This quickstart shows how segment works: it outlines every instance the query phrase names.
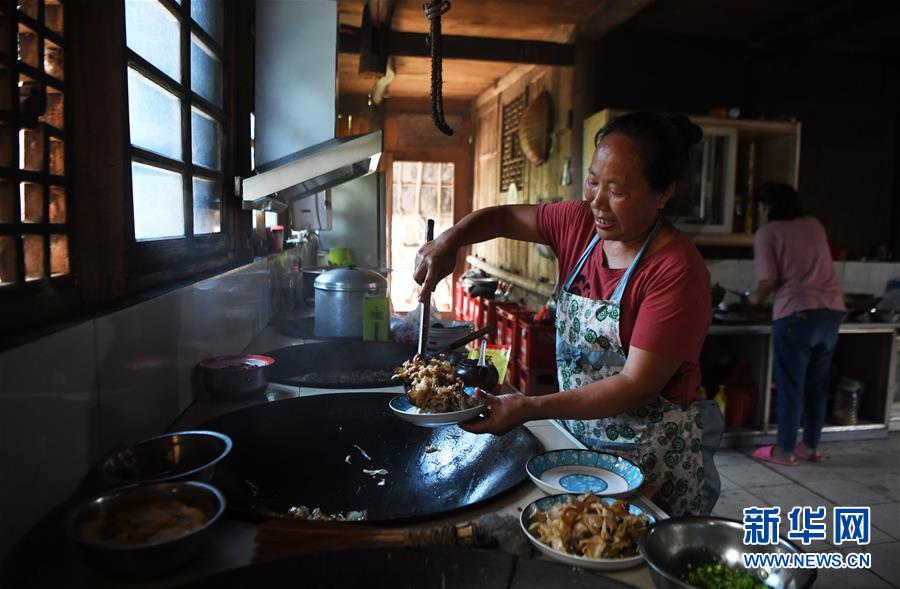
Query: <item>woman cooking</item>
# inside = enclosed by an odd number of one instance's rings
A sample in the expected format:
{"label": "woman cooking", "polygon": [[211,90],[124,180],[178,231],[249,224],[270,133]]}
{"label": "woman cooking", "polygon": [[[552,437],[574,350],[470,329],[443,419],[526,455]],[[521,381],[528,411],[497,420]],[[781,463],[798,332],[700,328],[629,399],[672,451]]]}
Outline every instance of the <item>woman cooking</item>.
{"label": "woman cooking", "polygon": [[584,186],[584,200],[540,205],[512,205],[487,208],[473,212],[419,251],[414,278],[423,285],[421,298],[425,298],[439,280],[452,272],[459,248],[500,236],[550,245],[557,256],[562,283],[557,304],[557,371],[561,392],[538,397],[477,393],[490,409],[487,418],[462,425],[467,431],[500,435],[525,422],[537,419],[557,419],[587,447],[623,455],[640,465],[645,475],[647,493],[671,515],[709,513],[719,494],[719,480],[712,458],[722,436],[722,417],[714,403],[699,401],[699,354],[709,326],[711,314],[709,274],[700,255],[690,239],[663,221],[662,213],[688,163],[689,149],[701,140],[702,131],[685,117],[638,112],[614,118],[597,133],[596,147]]}

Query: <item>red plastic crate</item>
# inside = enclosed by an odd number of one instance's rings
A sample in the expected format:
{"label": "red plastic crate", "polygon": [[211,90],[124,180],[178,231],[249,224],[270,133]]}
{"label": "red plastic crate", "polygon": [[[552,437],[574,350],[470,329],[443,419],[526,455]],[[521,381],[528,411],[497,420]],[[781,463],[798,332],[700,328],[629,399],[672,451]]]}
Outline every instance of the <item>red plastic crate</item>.
{"label": "red plastic crate", "polygon": [[516,358],[523,368],[529,371],[556,369],[556,329],[554,324],[549,322],[536,322],[530,317],[518,317],[518,341]]}
{"label": "red plastic crate", "polygon": [[516,388],[523,394],[527,396],[533,396],[553,393],[559,390],[556,373],[555,369],[551,370],[527,370],[519,364],[515,363],[517,367],[515,384]]}
{"label": "red plastic crate", "polygon": [[485,325],[486,309],[488,301],[481,297],[473,297],[474,301],[473,310],[471,321],[472,321],[476,330],[481,328]]}
{"label": "red plastic crate", "polygon": [[456,319],[460,320],[464,320],[466,310],[468,302],[468,294],[465,288],[460,281],[455,282],[454,295],[454,314]]}
{"label": "red plastic crate", "polygon": [[[498,327],[498,322],[497,311],[501,309],[521,308],[518,303],[510,302],[499,302],[492,300],[486,300],[484,308],[483,325],[485,326]],[[488,338],[491,343],[499,343],[497,337],[496,328],[493,333],[488,334]]]}
{"label": "red plastic crate", "polygon": [[480,297],[474,297],[469,295],[467,308],[466,321],[472,322],[474,324],[479,314],[481,301],[480,302]]}
{"label": "red plastic crate", "polygon": [[[517,319],[520,314],[529,312],[519,304],[512,304],[507,307],[497,308],[495,312],[497,329],[497,343],[507,345],[514,345],[516,338]],[[515,360],[515,355],[510,358]]]}
{"label": "red plastic crate", "polygon": [[518,356],[518,320],[521,315],[531,315],[533,312],[517,304],[516,305],[497,309],[496,314],[497,320],[496,343],[510,346],[510,351],[508,371],[508,375],[509,382],[516,383],[517,371],[516,360]]}

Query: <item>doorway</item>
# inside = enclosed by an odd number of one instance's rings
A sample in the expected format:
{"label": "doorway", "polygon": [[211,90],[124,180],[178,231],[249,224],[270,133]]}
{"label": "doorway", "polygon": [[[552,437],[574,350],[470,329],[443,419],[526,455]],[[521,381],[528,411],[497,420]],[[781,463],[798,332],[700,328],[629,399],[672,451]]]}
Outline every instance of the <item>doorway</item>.
{"label": "doorway", "polygon": [[[452,226],[454,217],[454,162],[393,161],[392,170],[392,203],[390,253],[391,277],[391,302],[395,312],[409,312],[417,307],[418,286],[413,279],[416,254],[424,241],[428,218],[435,219],[435,237]],[[451,277],[447,276],[437,285],[433,297],[433,303],[440,312],[452,310]]]}

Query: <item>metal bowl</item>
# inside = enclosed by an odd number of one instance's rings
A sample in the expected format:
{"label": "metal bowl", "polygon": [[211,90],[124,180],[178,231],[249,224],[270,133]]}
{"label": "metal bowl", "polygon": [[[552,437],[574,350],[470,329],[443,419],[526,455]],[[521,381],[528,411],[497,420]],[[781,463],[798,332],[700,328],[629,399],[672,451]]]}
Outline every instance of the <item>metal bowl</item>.
{"label": "metal bowl", "polygon": [[212,398],[229,401],[247,399],[262,395],[266,390],[268,382],[266,371],[276,361],[269,356],[253,355],[226,355],[209,358],[201,361],[198,365],[203,374],[205,387]]}
{"label": "metal bowl", "polygon": [[746,552],[795,553],[803,552],[794,544],[781,538],[777,545],[747,546],[743,545],[744,529],[742,522],[717,517],[704,516],[700,517],[680,517],[660,521],[645,532],[639,542],[639,549],[649,565],[655,586],[660,589],[694,587],[683,580],[691,566],[695,568],[710,563],[724,563],[739,569],[758,574],[765,573],[765,584],[774,589],[804,589],[813,585],[817,575],[816,570],[802,569],[784,569],[748,570],[742,566],[742,554]]}
{"label": "metal bowl", "polygon": [[[147,578],[159,576],[173,571],[187,564],[204,546],[210,539],[210,528],[225,510],[225,497],[216,489],[206,483],[192,482],[159,483],[148,485],[135,485],[117,489],[95,497],[71,510],[66,522],[66,534],[80,547],[86,560],[92,565],[112,573],[133,578]],[[84,528],[88,522],[102,518],[114,517],[126,510],[148,505],[150,501],[175,499],[200,510],[206,519],[203,525],[192,529],[183,535],[171,539],[135,544],[100,542],[86,537]]]}
{"label": "metal bowl", "polygon": [[167,482],[182,480],[194,480],[208,482],[212,479],[215,465],[226,456],[232,447],[232,441],[228,436],[212,431],[195,430],[169,433],[148,439],[112,454],[101,463],[100,470],[106,481],[118,485],[138,483]]}

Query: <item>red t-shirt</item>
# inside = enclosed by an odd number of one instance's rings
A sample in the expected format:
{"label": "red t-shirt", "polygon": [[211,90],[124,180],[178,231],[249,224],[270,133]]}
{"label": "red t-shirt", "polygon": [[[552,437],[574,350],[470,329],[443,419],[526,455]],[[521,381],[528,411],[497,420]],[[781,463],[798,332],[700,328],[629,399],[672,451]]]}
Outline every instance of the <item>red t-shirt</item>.
{"label": "red t-shirt", "polygon": [[[625,353],[632,344],[646,351],[682,361],[681,365],[662,391],[662,395],[672,403],[683,404],[697,400],[700,383],[699,357],[711,320],[711,295],[709,274],[702,257],[692,241],[685,234],[679,234],[662,248],[644,257],[630,279],[621,300],[620,335]],[[573,200],[540,205],[537,210],[538,231],[559,258],[559,282],[563,284],[596,232],[588,202]],[[609,300],[626,269],[609,269],[601,241],[594,249],[570,289],[571,293],[595,300]]]}

